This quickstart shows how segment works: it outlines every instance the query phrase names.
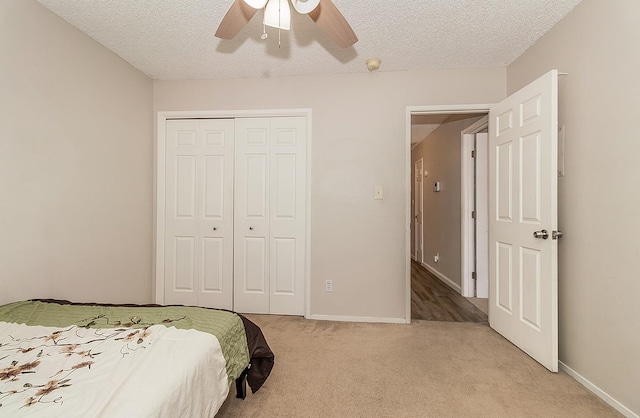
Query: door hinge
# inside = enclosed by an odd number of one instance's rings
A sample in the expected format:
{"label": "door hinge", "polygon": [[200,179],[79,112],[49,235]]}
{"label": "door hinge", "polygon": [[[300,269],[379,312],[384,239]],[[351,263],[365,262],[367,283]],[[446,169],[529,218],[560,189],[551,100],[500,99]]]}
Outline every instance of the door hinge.
{"label": "door hinge", "polygon": [[472,272],[471,274],[471,278],[474,280],[478,279],[477,278],[477,276],[476,272]]}
{"label": "door hinge", "polygon": [[476,211],[472,211],[471,215],[472,219],[476,219]]}
{"label": "door hinge", "polygon": [[471,153],[472,158],[475,158],[476,156],[476,151],[474,150],[472,150]]}

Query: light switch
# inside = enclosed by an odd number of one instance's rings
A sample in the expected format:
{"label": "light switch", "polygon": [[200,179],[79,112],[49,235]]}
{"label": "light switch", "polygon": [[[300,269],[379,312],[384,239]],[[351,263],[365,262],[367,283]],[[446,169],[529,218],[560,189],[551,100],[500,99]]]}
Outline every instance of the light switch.
{"label": "light switch", "polygon": [[375,186],[375,194],[374,199],[377,200],[382,200],[383,198],[383,186]]}

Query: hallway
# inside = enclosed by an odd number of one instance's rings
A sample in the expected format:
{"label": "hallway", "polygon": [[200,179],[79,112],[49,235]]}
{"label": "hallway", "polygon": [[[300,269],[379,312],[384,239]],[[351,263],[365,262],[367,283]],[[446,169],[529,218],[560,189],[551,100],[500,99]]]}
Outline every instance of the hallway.
{"label": "hallway", "polygon": [[488,316],[472,303],[436,277],[415,261],[411,261],[411,279],[412,319],[417,320],[443,321],[488,323]]}

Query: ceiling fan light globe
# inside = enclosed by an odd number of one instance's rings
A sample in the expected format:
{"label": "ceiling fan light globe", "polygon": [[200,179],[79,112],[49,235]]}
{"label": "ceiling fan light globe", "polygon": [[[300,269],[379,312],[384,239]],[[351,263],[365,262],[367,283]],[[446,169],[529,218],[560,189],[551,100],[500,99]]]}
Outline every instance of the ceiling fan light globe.
{"label": "ceiling fan light globe", "polygon": [[289,0],[269,0],[264,11],[264,18],[263,23],[268,26],[290,31],[290,20],[291,16],[289,4]]}
{"label": "ceiling fan light globe", "polygon": [[244,0],[245,3],[251,7],[255,9],[259,9],[264,8],[268,0]]}
{"label": "ceiling fan light globe", "polygon": [[302,14],[307,14],[314,10],[319,4],[321,0],[291,0],[296,11]]}

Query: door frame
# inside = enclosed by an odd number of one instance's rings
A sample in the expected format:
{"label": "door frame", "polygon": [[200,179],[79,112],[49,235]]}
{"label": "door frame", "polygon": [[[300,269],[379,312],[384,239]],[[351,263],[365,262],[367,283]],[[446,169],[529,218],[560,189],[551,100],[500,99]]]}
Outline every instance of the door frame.
{"label": "door frame", "polygon": [[[419,162],[421,168],[420,177],[420,185],[422,189],[420,192],[420,202],[418,202],[417,195],[417,188],[418,182],[416,176],[414,182],[415,186],[414,195],[414,221],[414,231],[413,235],[415,254],[415,260],[420,263],[424,263],[424,224],[423,226],[424,218],[423,214],[424,208],[424,162],[422,157],[415,162],[414,171]],[[415,213],[415,208],[417,204],[420,209],[420,223],[421,227],[419,232],[417,226],[417,213]],[[418,259],[418,252],[419,250],[418,245],[421,240],[422,242],[422,257]],[[416,238],[420,235],[420,239]]]}
{"label": "door frame", "polygon": [[[405,144],[406,155],[405,156],[405,205],[406,209],[405,214],[405,251],[406,255],[405,260],[405,323],[411,323],[411,215],[411,189],[413,177],[413,167],[411,161],[411,115],[449,114],[488,113],[492,104],[458,104],[456,105],[429,105],[407,106],[405,116],[406,133]],[[461,242],[463,247],[465,243]],[[464,247],[462,250],[464,254]]]}
{"label": "door frame", "polygon": [[[488,113],[483,118],[461,131],[461,242],[462,246],[461,257],[461,294],[465,297],[476,297],[475,286],[472,276],[476,263],[476,256],[484,254],[488,263],[489,256],[488,251],[488,242],[481,246],[476,241],[475,226],[471,213],[474,209],[477,215],[480,211],[475,202],[475,165],[471,153],[474,148],[475,135],[488,127]],[[484,209],[484,213],[488,213],[488,206]],[[488,166],[484,168],[487,174]]]}
{"label": "door frame", "polygon": [[153,279],[152,293],[156,304],[164,304],[165,297],[164,290],[164,255],[165,249],[164,234],[158,232],[164,231],[165,219],[165,173],[166,175],[164,162],[166,157],[165,141],[166,133],[166,121],[170,119],[221,119],[225,118],[234,119],[239,118],[306,117],[307,140],[306,189],[306,232],[305,283],[305,318],[309,318],[311,310],[310,303],[310,264],[311,242],[311,179],[312,109],[308,108],[300,109],[225,110],[163,111],[157,112],[156,135],[154,158],[154,218],[153,241],[155,250],[153,256]]}

